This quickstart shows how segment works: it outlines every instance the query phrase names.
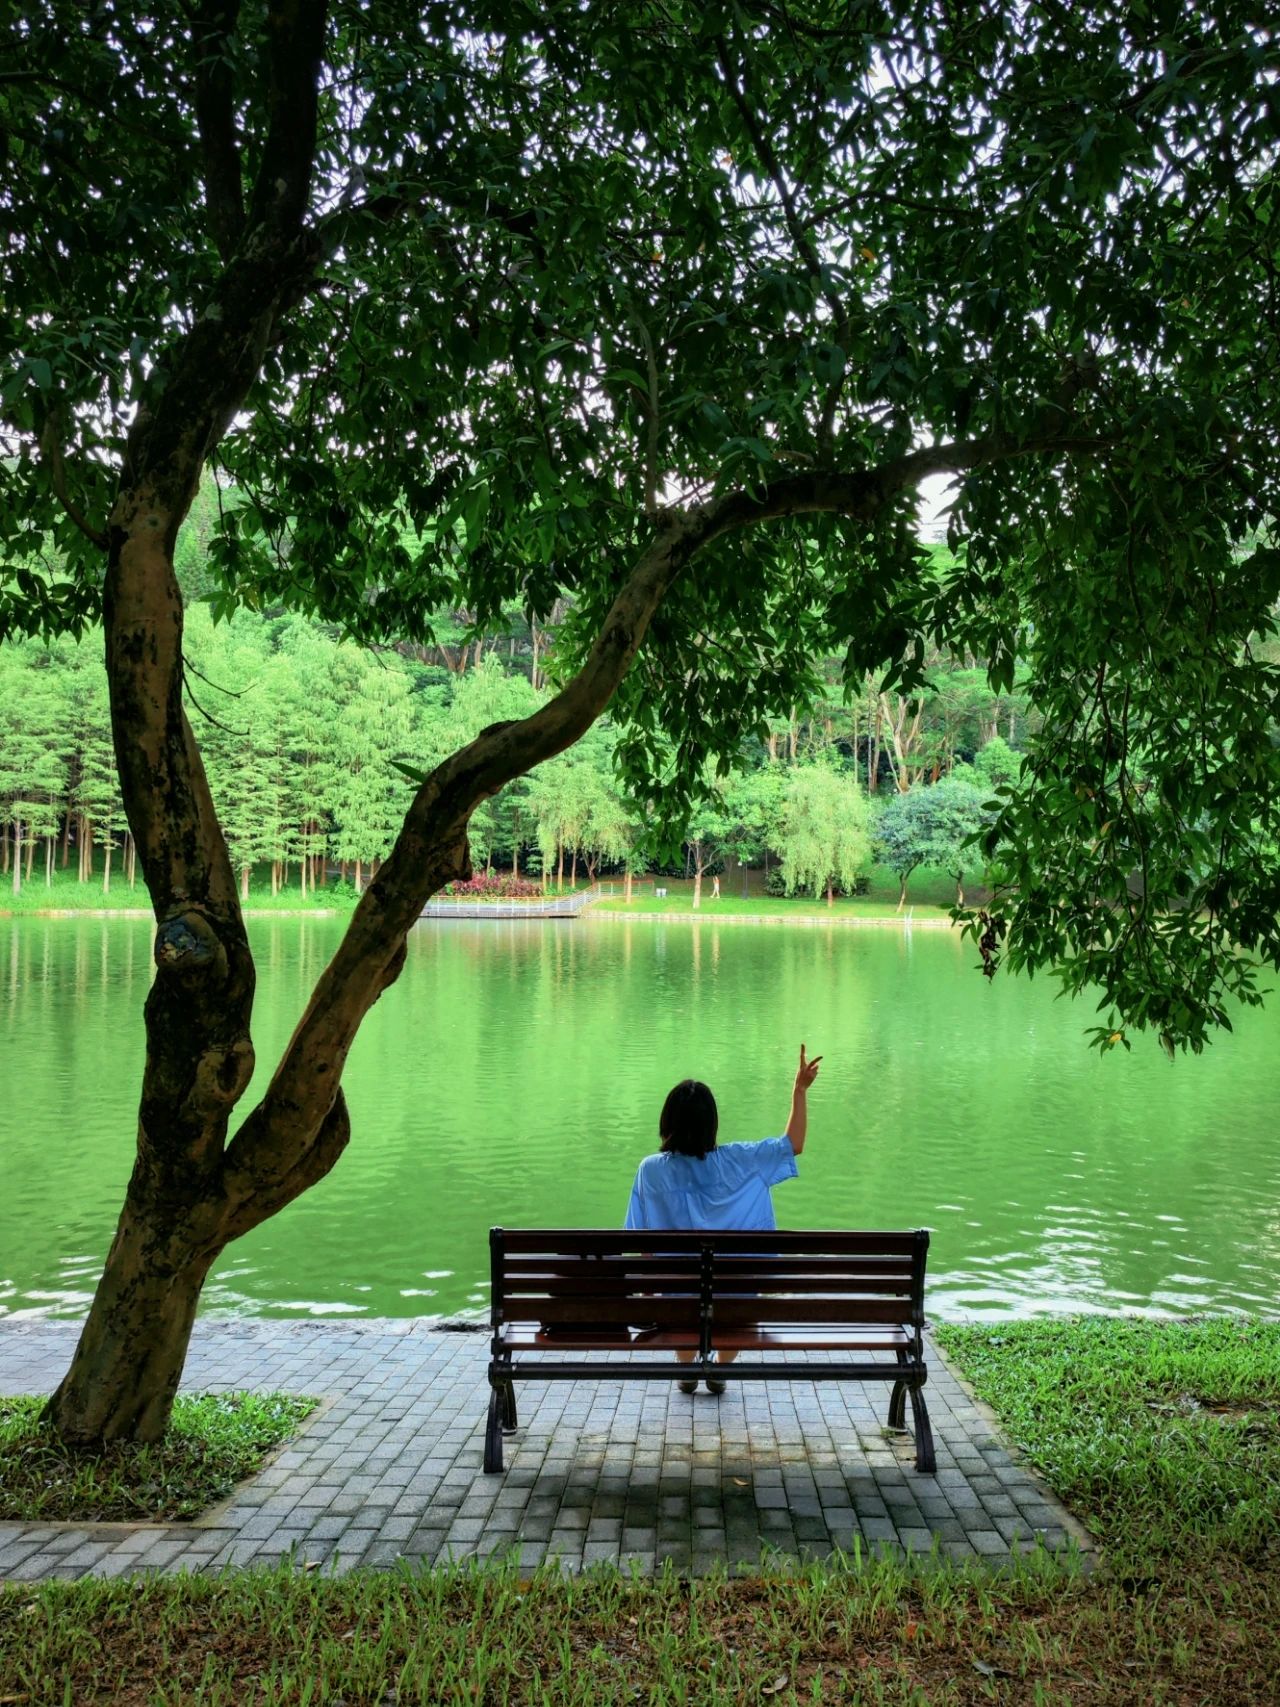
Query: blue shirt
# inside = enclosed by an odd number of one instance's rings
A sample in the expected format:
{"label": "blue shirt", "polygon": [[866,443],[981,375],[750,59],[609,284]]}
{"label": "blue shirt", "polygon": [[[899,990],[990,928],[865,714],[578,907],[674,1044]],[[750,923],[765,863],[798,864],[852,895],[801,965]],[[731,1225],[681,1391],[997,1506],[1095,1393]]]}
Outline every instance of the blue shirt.
{"label": "blue shirt", "polygon": [[627,1230],[681,1229],[738,1230],[772,1230],[776,1227],[770,1187],[797,1175],[796,1159],[789,1139],[785,1135],[755,1142],[720,1145],[702,1158],[662,1152],[644,1158],[637,1171],[624,1224]]}

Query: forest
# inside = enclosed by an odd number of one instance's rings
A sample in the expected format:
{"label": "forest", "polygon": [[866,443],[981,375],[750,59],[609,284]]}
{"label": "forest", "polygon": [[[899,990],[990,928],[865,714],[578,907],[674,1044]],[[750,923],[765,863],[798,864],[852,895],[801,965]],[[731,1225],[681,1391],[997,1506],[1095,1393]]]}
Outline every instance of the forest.
{"label": "forest", "polygon": [[[993,691],[983,660],[931,656],[924,690],[914,696],[883,688],[872,673],[852,695],[841,684],[837,658],[818,661],[829,692],[744,744],[736,767],[707,777],[705,792],[685,822],[655,822],[651,802],[628,793],[615,764],[616,728],[606,716],[574,747],[507,785],[473,813],[468,832],[474,868],[565,885],[609,871],[685,870],[699,884],[730,861],[763,869],[774,892],[852,893],[873,858],[891,866],[906,893],[911,870],[923,863],[962,875],[981,866],[968,841],[987,819],[982,803],[1018,773],[1021,745],[1032,728],[1024,693]],[[245,900],[254,882],[307,895],[336,882],[360,892],[394,842],[412,777],[498,721],[528,716],[549,699],[557,672],[555,620],[542,628],[511,607],[500,630],[478,633],[465,610],[445,614],[433,644],[361,645],[333,626],[286,610],[233,612],[220,622],[202,543],[217,498],[206,489],[179,543],[179,570],[189,600],[184,645],[187,710],[199,728],[211,787]],[[12,893],[73,869],[79,881],[136,885],[138,871],[114,763],[100,632],[13,642],[0,649],[0,808],[4,816],[0,870]]]}

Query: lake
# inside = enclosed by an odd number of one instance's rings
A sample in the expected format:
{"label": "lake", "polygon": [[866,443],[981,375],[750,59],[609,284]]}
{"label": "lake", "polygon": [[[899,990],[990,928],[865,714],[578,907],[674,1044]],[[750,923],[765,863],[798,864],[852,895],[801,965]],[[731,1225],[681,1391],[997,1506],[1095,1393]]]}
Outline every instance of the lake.
{"label": "lake", "polygon": [[[590,916],[580,922],[429,922],[414,931],[403,976],[366,1019],[345,1076],[355,1136],[331,1177],[221,1257],[204,1291],[205,1312],[268,1316],[435,1316],[485,1304],[489,1224],[618,1225],[638,1159],[656,1147],[656,1118],[669,1085],[685,1075],[708,1080],[720,1101],[722,1140],[755,1139],[783,1129],[799,1041],[823,1056],[800,1178],[774,1191],[781,1226],[932,1228],[928,1308],[940,1318],[1102,1310],[1275,1312],[1280,1290],[1280,1002],[1250,1012],[1201,1058],[1166,1059],[1152,1040],[1101,1059],[1082,1039],[1091,1011],[1055,999],[1052,983],[978,976],[975,950],[950,931],[669,924]],[[131,1167],[152,931],[146,919],[0,919],[0,1314],[81,1315],[91,1296]],[[302,916],[249,921],[260,970],[255,1039],[263,1084],[344,921]]]}

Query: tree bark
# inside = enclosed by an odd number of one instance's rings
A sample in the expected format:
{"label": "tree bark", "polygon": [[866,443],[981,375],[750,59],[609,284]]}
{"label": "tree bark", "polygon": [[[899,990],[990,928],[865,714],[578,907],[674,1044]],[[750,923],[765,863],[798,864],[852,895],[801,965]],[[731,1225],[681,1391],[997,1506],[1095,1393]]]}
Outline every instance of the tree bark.
{"label": "tree bark", "polygon": [[89,1444],[118,1439],[155,1441],[164,1433],[181,1375],[203,1282],[220,1246],[210,1246],[208,1228],[182,1204],[173,1204],[167,1216],[158,1203],[147,1216],[134,1209],[132,1187],[72,1365],[48,1403],[45,1414],[65,1440]]}
{"label": "tree bark", "polygon": [[12,893],[16,896],[20,894],[22,878],[22,860],[21,856],[22,842],[22,824],[20,819],[15,817],[13,821],[13,840],[14,848],[12,862]]}

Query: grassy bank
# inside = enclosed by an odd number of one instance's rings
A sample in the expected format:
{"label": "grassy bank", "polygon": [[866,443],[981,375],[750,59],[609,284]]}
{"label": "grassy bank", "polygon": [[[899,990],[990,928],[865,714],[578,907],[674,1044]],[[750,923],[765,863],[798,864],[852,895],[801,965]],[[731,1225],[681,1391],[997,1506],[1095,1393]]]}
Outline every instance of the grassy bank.
{"label": "grassy bank", "polygon": [[[926,870],[913,879],[905,909],[898,911],[898,884],[886,867],[874,867],[865,896],[836,898],[829,907],[825,899],[806,895],[775,897],[764,895],[762,873],[751,871],[749,891],[744,895],[740,876],[721,878],[721,895],[715,898],[710,880],[703,880],[699,910],[693,910],[694,883],[691,879],[658,877],[634,883],[632,902],[623,900],[621,878],[603,878],[603,887],[616,891],[595,904],[597,910],[637,913],[677,914],[710,919],[728,917],[779,920],[791,918],[831,922],[853,919],[888,920],[910,917],[916,921],[933,920],[949,922],[949,911],[955,900],[955,884],[944,873]],[[655,893],[661,887],[666,895]]]}
{"label": "grassy bank", "polygon": [[[7,878],[0,882],[0,913],[26,914],[53,911],[94,912],[139,911],[151,915],[149,894],[139,878],[131,889],[120,872],[113,874],[110,890],[104,891],[100,876],[83,883],[67,873],[55,872],[53,882],[46,885],[42,872],[37,871],[29,883],[24,883],[15,895]],[[241,904],[249,911],[295,911],[352,910],[358,898],[352,885],[336,882],[307,893],[305,899],[296,883],[272,896],[268,872],[264,881],[251,884],[249,898]]]}
{"label": "grassy bank", "polygon": [[256,1472],[270,1450],[292,1436],[301,1420],[314,1408],[315,1400],[276,1394],[227,1393],[179,1396],[175,1401],[171,1426],[163,1441],[151,1446],[113,1444],[100,1454],[74,1451],[63,1446],[38,1421],[44,1400],[34,1397],[0,1398],[0,1521],[156,1522],[189,1520],[230,1493],[236,1484]]}
{"label": "grassy bank", "polygon": [[1101,1540],[1115,1568],[1129,1571],[1164,1566],[1280,1565],[1280,1323],[1227,1317],[1184,1322],[1102,1318],[1010,1324],[997,1330],[951,1325],[936,1330],[944,1349],[1059,1495]]}
{"label": "grassy bank", "polygon": [[574,1580],[546,1570],[524,1579],[510,1565],[327,1578],[289,1570],[219,1577],[52,1584],[0,1593],[0,1700],[159,1707],[422,1707],[435,1703],[710,1704],[825,1703],[967,1707],[992,1701],[1049,1704],[1262,1703],[1280,1669],[1280,1597],[1270,1576],[1222,1576],[1136,1596],[1119,1585],[1085,1581],[1034,1557],[1003,1578],[955,1571],[929,1573],[889,1562],[861,1569],[838,1563],[745,1579],[630,1581],[608,1569]]}

